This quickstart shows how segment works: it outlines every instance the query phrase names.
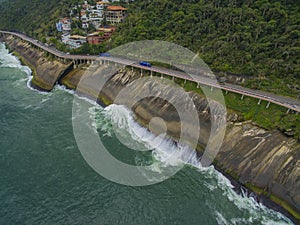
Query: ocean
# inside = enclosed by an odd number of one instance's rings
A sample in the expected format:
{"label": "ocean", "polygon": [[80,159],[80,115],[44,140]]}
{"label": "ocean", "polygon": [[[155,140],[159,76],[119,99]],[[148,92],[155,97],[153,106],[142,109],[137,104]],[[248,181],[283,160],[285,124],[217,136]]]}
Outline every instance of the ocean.
{"label": "ocean", "polygon": [[[280,213],[272,210],[257,202],[254,198],[244,193],[238,194],[234,191],[230,181],[212,167],[203,168],[195,160],[191,160],[179,171],[173,176],[159,183],[147,186],[129,186],[116,183],[105,178],[93,170],[85,160],[78,147],[73,132],[72,122],[74,118],[72,112],[74,93],[58,85],[49,93],[43,93],[30,88],[31,71],[5,49],[5,45],[0,43],[0,179],[0,225],[15,224],[119,224],[130,225],[163,224],[197,225],[230,224],[293,224],[290,220]],[[131,112],[123,106],[112,105],[104,109],[87,102],[90,106],[86,113],[95,118],[93,125],[103,143],[111,150],[111,154],[120,161],[132,164],[155,165],[151,167],[154,171],[157,166],[172,166],[168,160],[164,160],[167,151],[178,146],[167,140],[161,140],[158,148],[154,145],[155,137],[136,123]],[[146,150],[154,147],[153,151],[131,151],[123,145],[124,141],[130,143],[137,148]],[[113,132],[118,127],[118,133]]]}

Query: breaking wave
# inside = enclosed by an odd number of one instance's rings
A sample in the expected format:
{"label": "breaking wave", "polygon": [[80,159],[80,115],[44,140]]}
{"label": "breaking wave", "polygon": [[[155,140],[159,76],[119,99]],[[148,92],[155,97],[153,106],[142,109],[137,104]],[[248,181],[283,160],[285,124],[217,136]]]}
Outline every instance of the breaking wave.
{"label": "breaking wave", "polygon": [[29,76],[33,73],[32,72],[30,68],[21,64],[20,60],[15,56],[11,53],[10,54],[8,48],[7,50],[4,43],[0,43],[0,67],[5,68],[16,68],[24,72]]}

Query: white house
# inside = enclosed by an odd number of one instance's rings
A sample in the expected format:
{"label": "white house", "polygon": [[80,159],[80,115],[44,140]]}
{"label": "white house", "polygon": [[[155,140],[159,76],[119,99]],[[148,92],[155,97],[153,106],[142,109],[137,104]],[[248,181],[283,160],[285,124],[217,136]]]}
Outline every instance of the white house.
{"label": "white house", "polygon": [[99,10],[103,10],[109,5],[109,1],[100,1],[96,3],[96,8]]}
{"label": "white house", "polygon": [[86,43],[87,41],[86,42],[86,37],[78,35],[74,35],[70,36],[69,34],[65,35],[62,35],[62,42],[68,45],[72,48],[78,48],[82,46],[82,44]]}
{"label": "white house", "polygon": [[70,32],[71,30],[71,21],[72,23],[71,19],[67,18],[64,18],[59,21],[59,22],[61,25],[62,31]]}

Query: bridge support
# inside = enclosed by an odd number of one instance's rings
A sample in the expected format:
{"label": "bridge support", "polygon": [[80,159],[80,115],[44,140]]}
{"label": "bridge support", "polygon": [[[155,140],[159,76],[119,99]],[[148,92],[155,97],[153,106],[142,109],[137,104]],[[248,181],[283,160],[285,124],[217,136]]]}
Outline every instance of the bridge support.
{"label": "bridge support", "polygon": [[144,76],[143,75],[143,70],[141,69],[140,77]]}
{"label": "bridge support", "polygon": [[174,78],[176,77],[172,76],[172,81],[174,81]]}
{"label": "bridge support", "polygon": [[187,80],[185,78],[184,82],[184,86],[186,84]]}
{"label": "bridge support", "polygon": [[133,73],[133,67],[132,65],[131,70]]}
{"label": "bridge support", "polygon": [[270,105],[270,103],[269,101],[266,107],[268,109]]}
{"label": "bridge support", "polygon": [[290,110],[289,108],[286,113],[287,114],[289,114]]}
{"label": "bridge support", "polygon": [[244,95],[242,95],[241,98],[242,101],[244,99]]}
{"label": "bridge support", "polygon": [[200,83],[197,83],[197,88],[200,88]]}
{"label": "bridge support", "polygon": [[211,91],[212,92],[213,92],[213,88],[212,85],[210,89]]}
{"label": "bridge support", "polygon": [[161,79],[163,79],[163,74],[161,74]]}
{"label": "bridge support", "polygon": [[151,69],[150,76],[151,77],[153,77],[153,71]]}
{"label": "bridge support", "polygon": [[228,94],[228,90],[226,90],[225,93],[226,96]]}
{"label": "bridge support", "polygon": [[259,106],[261,103],[262,99],[259,99],[258,104]]}

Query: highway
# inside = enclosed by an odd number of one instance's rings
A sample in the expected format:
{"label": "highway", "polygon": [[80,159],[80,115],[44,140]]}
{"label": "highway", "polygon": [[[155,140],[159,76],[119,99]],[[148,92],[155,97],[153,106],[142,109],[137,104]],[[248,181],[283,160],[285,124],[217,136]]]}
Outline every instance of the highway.
{"label": "highway", "polygon": [[212,79],[207,76],[190,76],[185,73],[175,70],[168,69],[154,66],[151,67],[141,66],[137,60],[133,60],[115,57],[103,57],[92,55],[73,55],[61,52],[55,49],[29,37],[25,35],[20,33],[4,31],[0,31],[0,33],[5,34],[13,35],[33,44],[34,45],[58,57],[63,59],[74,60],[88,60],[92,61],[101,60],[118,63],[123,65],[127,65],[142,69],[178,78],[195,82],[215,88],[221,89],[226,91],[231,92],[237,93],[243,96],[249,96],[258,99],[259,102],[263,100],[274,104],[282,106],[288,109],[296,112],[300,112],[300,102],[294,99],[277,95],[271,93],[255,90],[232,84],[226,83],[220,84],[214,79]]}

